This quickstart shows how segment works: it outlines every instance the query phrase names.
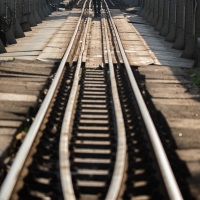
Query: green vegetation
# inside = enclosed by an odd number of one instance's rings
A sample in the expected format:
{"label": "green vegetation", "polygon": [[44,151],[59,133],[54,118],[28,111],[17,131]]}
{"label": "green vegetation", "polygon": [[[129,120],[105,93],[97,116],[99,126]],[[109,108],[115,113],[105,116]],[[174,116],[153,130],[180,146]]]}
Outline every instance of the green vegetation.
{"label": "green vegetation", "polygon": [[193,83],[199,87],[200,87],[200,68],[193,68],[191,69],[190,69],[189,73]]}

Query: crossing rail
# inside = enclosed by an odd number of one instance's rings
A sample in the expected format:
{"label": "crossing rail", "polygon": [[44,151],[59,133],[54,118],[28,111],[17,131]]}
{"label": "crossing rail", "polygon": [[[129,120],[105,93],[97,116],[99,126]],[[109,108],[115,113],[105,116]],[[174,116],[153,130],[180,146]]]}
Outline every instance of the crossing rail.
{"label": "crossing rail", "polygon": [[[100,27],[100,45],[97,49],[102,65],[92,65],[94,59],[85,59],[85,56],[91,57],[92,52],[91,47],[95,29],[93,22],[91,7],[91,2],[85,1],[80,17],[69,45],[61,62],[55,77],[36,117],[23,143],[3,184],[0,193],[0,199],[4,200],[11,199],[15,197],[28,198],[32,197],[43,198],[46,194],[52,199],[59,196],[64,199],[84,199],[89,197],[93,199],[113,199],[122,198],[127,195],[131,196],[131,191],[128,191],[126,183],[127,170],[130,166],[131,161],[127,158],[127,154],[132,154],[129,145],[128,138],[133,136],[138,138],[135,151],[139,151],[142,145],[147,145],[153,156],[153,166],[157,165],[153,180],[163,189],[152,194],[148,189],[146,195],[150,196],[154,195],[166,197],[170,199],[183,199],[175,179],[163,147],[142,96],[122,46],[118,32],[106,2],[105,0],[100,19],[96,19],[96,25]],[[128,97],[124,95],[126,90],[130,91],[131,98],[136,100],[128,104]],[[111,48],[115,49],[115,60],[123,59],[123,65],[119,62],[114,61]],[[133,107],[139,121],[128,117],[133,115]],[[119,73],[121,69],[128,80],[123,80],[123,74]],[[142,154],[142,163],[146,162],[145,158]],[[108,59],[108,63],[105,63],[105,55]],[[148,176],[143,178],[148,182]],[[153,187],[150,183],[147,187]],[[77,61],[73,60],[78,56]],[[132,127],[136,127],[133,132]],[[144,140],[141,145],[140,140]],[[160,177],[158,182],[157,175]],[[74,52],[71,50],[78,50]]]}

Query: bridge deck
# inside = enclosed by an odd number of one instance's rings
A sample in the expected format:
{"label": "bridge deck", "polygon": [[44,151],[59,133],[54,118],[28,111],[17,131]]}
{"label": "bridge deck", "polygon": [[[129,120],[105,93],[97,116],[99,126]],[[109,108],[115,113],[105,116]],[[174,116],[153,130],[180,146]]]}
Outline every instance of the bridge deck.
{"label": "bridge deck", "polygon": [[[152,27],[144,22],[140,17],[129,14],[124,15],[118,10],[112,10],[115,22],[118,28],[121,39],[122,38],[124,47],[131,65],[137,66],[140,74],[145,76],[145,83],[152,102],[165,119],[173,137],[177,148],[177,154],[181,160],[185,161],[189,171],[193,177],[190,181],[193,193],[198,196],[198,185],[195,181],[198,183],[196,176],[199,160],[200,134],[200,117],[200,95],[197,88],[193,87],[188,74],[188,69],[192,67],[195,61],[186,59],[180,57],[182,51],[171,49],[172,44],[164,41],[164,38],[158,35],[158,32],[154,31]],[[5,80],[5,76],[4,72],[7,64],[0,66],[1,73],[0,84],[2,86],[0,104],[0,113],[2,117],[0,120],[0,156],[8,148],[17,128],[21,125],[22,121],[15,113],[21,113],[25,114],[33,104],[35,105],[41,89],[44,84],[49,73],[53,66],[48,64],[37,69],[37,73],[34,73],[34,69],[30,66],[24,74],[24,68],[18,73],[17,77]],[[53,15],[41,24],[33,28],[33,32],[27,32],[25,38],[17,39],[17,44],[8,46],[6,54],[0,54],[0,60],[14,59],[35,60],[39,57],[42,60],[48,60],[53,57],[49,50],[59,46],[62,42],[63,38],[58,36],[55,41],[55,36],[66,21],[67,16],[67,12],[60,12]],[[60,48],[51,60],[56,61],[61,58],[64,52],[64,48]],[[17,101],[17,94],[26,95],[27,102]],[[30,83],[35,89],[34,91],[26,90]],[[3,99],[4,95],[8,97],[7,93],[11,94],[10,99]],[[15,60],[13,67],[13,71],[18,67]],[[35,80],[41,82],[41,86],[35,85]],[[2,89],[5,83],[7,84],[6,88]],[[8,86],[8,81],[10,82],[11,87]],[[11,73],[9,76],[12,77]]]}

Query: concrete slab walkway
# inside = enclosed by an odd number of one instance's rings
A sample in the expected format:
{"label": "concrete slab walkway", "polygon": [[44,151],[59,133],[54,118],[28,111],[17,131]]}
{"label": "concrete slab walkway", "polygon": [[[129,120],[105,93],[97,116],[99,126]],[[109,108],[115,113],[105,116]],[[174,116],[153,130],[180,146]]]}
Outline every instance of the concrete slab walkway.
{"label": "concrete slab walkway", "polygon": [[190,68],[194,65],[194,60],[190,59],[181,58],[182,51],[181,50],[173,49],[172,46],[173,44],[169,42],[166,42],[164,37],[160,36],[158,31],[155,31],[153,26],[151,26],[148,24],[140,17],[136,15],[130,14],[126,14],[126,16],[130,23],[132,23],[138,32],[138,33],[143,41],[146,45],[153,58],[156,65],[162,65],[174,67],[179,67]]}
{"label": "concrete slab walkway", "polygon": [[32,31],[28,32],[25,32],[25,37],[17,39],[17,44],[9,45],[6,48],[7,53],[4,53],[0,54],[0,60],[14,59],[35,60],[40,54],[57,31],[61,28],[67,17],[69,13],[69,11],[58,11],[51,14],[46,20],[34,27],[32,27]]}

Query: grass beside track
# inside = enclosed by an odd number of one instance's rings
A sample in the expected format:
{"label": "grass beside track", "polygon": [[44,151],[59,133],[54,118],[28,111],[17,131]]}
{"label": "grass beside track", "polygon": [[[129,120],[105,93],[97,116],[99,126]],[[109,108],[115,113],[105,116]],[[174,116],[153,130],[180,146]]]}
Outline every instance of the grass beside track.
{"label": "grass beside track", "polygon": [[200,88],[200,68],[191,68],[189,71],[190,79],[191,77],[192,82]]}

